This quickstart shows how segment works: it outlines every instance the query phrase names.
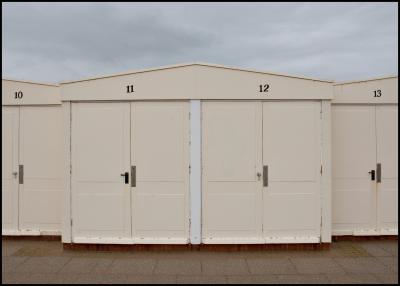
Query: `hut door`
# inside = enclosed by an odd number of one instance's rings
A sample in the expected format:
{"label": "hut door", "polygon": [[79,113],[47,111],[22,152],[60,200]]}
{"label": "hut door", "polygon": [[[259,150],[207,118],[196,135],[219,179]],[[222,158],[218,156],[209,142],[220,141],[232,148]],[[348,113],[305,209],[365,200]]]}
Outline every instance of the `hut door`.
{"label": "hut door", "polygon": [[187,243],[189,235],[188,226],[189,222],[188,213],[189,143],[189,102],[131,102],[131,171],[133,175],[131,184],[132,204],[132,216],[133,238],[135,243]]}
{"label": "hut door", "polygon": [[19,171],[23,173],[23,182],[20,182],[19,189],[19,227],[21,231],[54,231],[59,231],[61,228],[61,214],[63,183],[62,177],[63,173],[63,166],[62,142],[63,138],[62,127],[62,117],[61,106],[20,106],[20,113],[19,144],[19,164],[24,167]]}
{"label": "hut door", "polygon": [[19,111],[19,107],[3,107],[2,108],[2,230],[3,234],[12,234],[12,232],[18,230],[18,185],[19,180],[18,171],[18,149]]}
{"label": "hut door", "polygon": [[272,242],[275,237],[303,240],[307,242],[318,242],[320,235],[321,212],[320,195],[321,140],[320,121],[321,103],[314,101],[280,101],[275,102],[263,102],[263,157],[263,233],[268,243]]}
{"label": "hut door", "polygon": [[261,110],[262,106],[260,102],[238,101],[207,101],[202,103],[202,167],[203,171],[202,198],[203,219],[202,224],[203,243],[262,243],[262,218],[261,214],[262,198],[262,184],[261,180],[262,158],[262,123]]}
{"label": "hut door", "polygon": [[71,179],[72,201],[72,242],[86,242],[91,239],[95,240],[101,238],[95,242],[123,243],[131,241],[131,211],[129,176],[130,168],[130,103],[72,103],[71,125],[72,123],[71,140],[72,174]]}
{"label": "hut door", "polygon": [[377,157],[377,210],[378,214],[377,221],[377,229],[382,234],[397,234],[398,224],[398,130],[397,126],[398,122],[398,105],[387,106],[383,105],[381,106],[376,106]]}
{"label": "hut door", "polygon": [[335,105],[332,109],[332,154],[332,162],[333,166],[332,179],[332,222],[334,235],[374,233],[376,228],[376,220],[377,214],[376,201],[376,137],[375,114],[375,107],[366,105]]}

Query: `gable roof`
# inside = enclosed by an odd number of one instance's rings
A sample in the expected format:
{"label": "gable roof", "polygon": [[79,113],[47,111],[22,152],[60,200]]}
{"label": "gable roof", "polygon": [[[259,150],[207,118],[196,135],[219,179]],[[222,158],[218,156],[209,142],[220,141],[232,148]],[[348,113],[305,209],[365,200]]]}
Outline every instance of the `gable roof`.
{"label": "gable roof", "polygon": [[288,75],[257,70],[240,68],[213,64],[197,62],[191,63],[184,63],[159,67],[144,69],[133,70],[114,74],[101,76],[85,78],[84,79],[69,81],[63,81],[58,84],[66,84],[94,80],[106,78],[115,77],[133,74],[149,72],[161,70],[177,68],[191,66],[204,66],[209,67],[226,69],[239,71],[256,73],[263,74],[267,74],[292,78],[325,82],[333,83],[335,81],[331,80],[318,79],[300,76]]}
{"label": "gable roof", "polygon": [[14,82],[25,83],[39,85],[50,86],[55,87],[59,87],[59,85],[57,84],[48,83],[38,82],[29,81],[23,80],[19,80],[6,78],[2,78],[2,80]]}

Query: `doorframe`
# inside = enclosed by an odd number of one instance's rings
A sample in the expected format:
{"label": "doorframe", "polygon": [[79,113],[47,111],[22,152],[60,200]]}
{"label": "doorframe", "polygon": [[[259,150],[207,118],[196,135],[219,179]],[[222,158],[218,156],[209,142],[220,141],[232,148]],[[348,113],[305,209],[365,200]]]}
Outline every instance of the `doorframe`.
{"label": "doorframe", "polygon": [[[79,101],[62,101],[63,125],[63,131],[64,140],[63,138],[64,162],[64,189],[62,211],[62,222],[61,229],[62,243],[107,243],[130,244],[137,244],[138,242],[133,239],[132,210],[131,211],[131,238],[117,241],[108,239],[103,239],[89,238],[82,240],[79,238],[73,240],[73,235],[72,228],[73,224],[72,215],[73,208],[72,203],[72,191],[71,187],[72,171],[72,164],[71,160],[72,152],[72,104],[81,102]],[[129,104],[131,110],[131,104],[138,101],[131,101],[133,100],[123,101],[119,100],[115,101],[94,101],[92,100],[83,102],[88,103],[112,103],[117,102]],[[186,209],[190,206],[189,196],[190,198],[190,175],[189,173],[188,184],[189,189],[185,199]],[[190,238],[190,210],[187,210],[187,220],[188,241]],[[190,106],[191,102],[186,100],[172,100],[174,101],[185,102],[189,105],[188,110],[190,113]],[[190,144],[190,134],[188,134],[188,143]],[[151,101],[142,100],[138,102],[153,102]],[[190,165],[190,155],[188,153],[188,161]],[[188,122],[190,133],[190,122]],[[190,152],[190,146],[188,146],[188,151]],[[130,118],[132,115],[130,111]],[[130,197],[132,198],[132,193]]]}
{"label": "doorframe", "polygon": [[64,158],[64,191],[62,211],[62,243],[72,243],[72,216],[71,201],[72,197],[71,188],[71,173],[72,169],[71,164],[71,125],[71,101],[62,102],[63,121],[64,138],[63,142]]}
{"label": "doorframe", "polygon": [[332,164],[331,151],[332,147],[331,136],[331,100],[321,100],[321,167],[322,169],[320,190],[321,192],[321,243],[331,243],[332,241],[332,170]]}

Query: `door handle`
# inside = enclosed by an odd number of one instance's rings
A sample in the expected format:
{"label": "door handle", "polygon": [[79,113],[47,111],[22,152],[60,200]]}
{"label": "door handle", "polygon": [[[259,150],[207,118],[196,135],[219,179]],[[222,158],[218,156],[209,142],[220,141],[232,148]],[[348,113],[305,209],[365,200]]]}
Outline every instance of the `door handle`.
{"label": "door handle", "polygon": [[13,178],[17,178],[18,172],[12,172],[12,175],[15,177]]}
{"label": "door handle", "polygon": [[381,163],[377,163],[377,172],[376,170],[377,176],[377,183],[381,183]]}
{"label": "door handle", "polygon": [[268,186],[268,165],[264,165],[263,168],[263,186],[266,187]]}
{"label": "door handle", "polygon": [[136,187],[136,166],[131,166],[131,187]]}
{"label": "door handle", "polygon": [[259,181],[260,179],[262,174],[260,172],[256,172],[258,173],[256,174],[258,178]]}
{"label": "door handle", "polygon": [[372,170],[367,173],[371,174],[371,180],[374,181],[375,179],[375,170]]}
{"label": "door handle", "polygon": [[24,165],[19,165],[19,184],[23,184],[24,182]]}
{"label": "door handle", "polygon": [[123,176],[125,180],[125,184],[129,184],[129,173],[127,172],[123,173],[120,175]]}

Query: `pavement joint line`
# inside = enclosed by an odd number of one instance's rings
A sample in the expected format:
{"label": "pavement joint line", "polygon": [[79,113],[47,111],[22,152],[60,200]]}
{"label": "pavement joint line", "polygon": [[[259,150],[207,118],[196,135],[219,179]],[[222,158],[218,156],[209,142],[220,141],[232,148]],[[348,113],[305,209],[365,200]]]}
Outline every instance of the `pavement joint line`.
{"label": "pavement joint line", "polygon": [[159,263],[159,259],[160,258],[156,259],[153,267],[152,268],[152,272],[151,273],[152,275],[156,275],[156,273],[155,272],[157,267]]}
{"label": "pavement joint line", "polygon": [[72,260],[72,257],[69,257],[68,259],[59,270],[54,273],[59,274],[64,267]]}
{"label": "pavement joint line", "polygon": [[245,256],[244,260],[247,268],[247,272],[251,275],[251,272],[250,267],[248,261],[248,260]]}

